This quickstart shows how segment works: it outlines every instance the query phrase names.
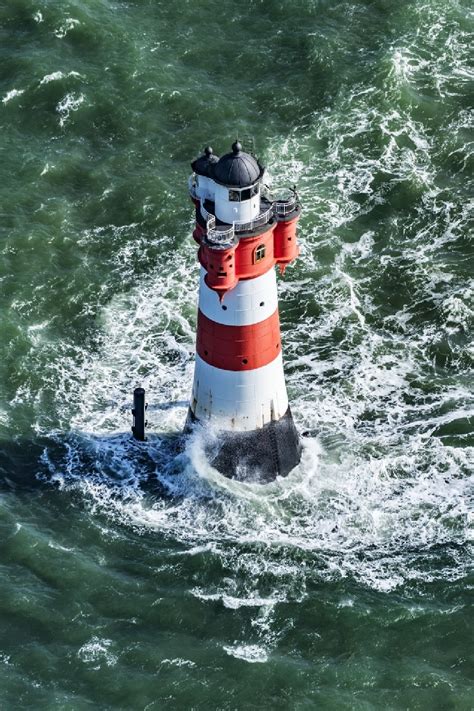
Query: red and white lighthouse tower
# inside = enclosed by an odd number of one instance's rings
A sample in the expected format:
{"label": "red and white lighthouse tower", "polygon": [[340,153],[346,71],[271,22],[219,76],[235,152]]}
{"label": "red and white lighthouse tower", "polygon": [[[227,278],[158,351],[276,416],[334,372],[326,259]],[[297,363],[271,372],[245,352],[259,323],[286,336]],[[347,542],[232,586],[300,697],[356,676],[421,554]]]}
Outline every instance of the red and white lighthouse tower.
{"label": "red and white lighthouse tower", "polygon": [[252,154],[244,152],[240,143],[235,142],[230,153],[217,158],[210,147],[192,165],[193,173],[189,180],[190,194],[196,208],[196,225],[192,236],[199,245],[198,257],[201,269],[194,382],[187,423],[188,428],[197,422],[212,427],[217,434],[212,455],[213,465],[225,475],[242,479],[269,480],[288,473],[300,461],[301,447],[289,406],[283,369],[275,264],[279,265],[281,273],[297,257],[296,224],[301,213],[296,192],[288,191],[285,199],[272,201],[262,195],[261,187],[264,168]]}

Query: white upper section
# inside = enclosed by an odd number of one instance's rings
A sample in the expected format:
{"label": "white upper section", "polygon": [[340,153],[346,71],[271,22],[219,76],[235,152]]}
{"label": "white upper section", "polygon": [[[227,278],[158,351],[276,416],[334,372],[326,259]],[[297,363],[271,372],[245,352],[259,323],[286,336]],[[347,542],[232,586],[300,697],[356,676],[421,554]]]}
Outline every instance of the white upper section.
{"label": "white upper section", "polygon": [[239,189],[226,187],[217,183],[210,178],[198,174],[190,176],[188,181],[190,192],[201,201],[201,207],[206,199],[215,202],[215,215],[221,221],[229,224],[250,222],[260,215],[261,207],[259,182],[248,188]]}
{"label": "white upper section", "polygon": [[270,317],[278,308],[276,275],[274,268],[262,275],[253,279],[240,280],[234,288],[227,292],[221,305],[217,293],[208,287],[205,283],[204,278],[206,271],[201,267],[199,294],[199,308],[205,316],[217,323],[228,325],[251,325],[262,321]]}
{"label": "white upper section", "polygon": [[214,181],[207,177],[199,175],[195,175],[195,192],[197,197],[202,201],[208,199],[213,201],[215,192],[215,185]]}
{"label": "white upper section", "polygon": [[283,369],[281,352],[274,361],[267,365],[253,370],[235,371],[222,370],[208,364],[196,354],[194,381],[191,402],[191,409],[196,417],[203,422],[212,422],[216,427],[230,431],[251,431],[262,427],[273,420],[279,420],[289,408]]}
{"label": "white upper section", "polygon": [[[260,214],[260,202],[259,185],[257,184],[251,188],[245,188],[241,190],[230,188],[215,183],[215,214],[218,219],[226,223],[243,223],[250,222]],[[247,196],[248,194],[250,199],[236,200],[232,200],[233,197],[238,198]],[[256,194],[250,197],[250,193],[255,190]]]}

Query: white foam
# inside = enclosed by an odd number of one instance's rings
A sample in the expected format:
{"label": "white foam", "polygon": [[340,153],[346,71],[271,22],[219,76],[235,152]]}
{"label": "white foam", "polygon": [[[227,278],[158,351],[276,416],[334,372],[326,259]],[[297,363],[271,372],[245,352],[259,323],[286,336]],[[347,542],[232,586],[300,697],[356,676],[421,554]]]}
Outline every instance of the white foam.
{"label": "white foam", "polygon": [[78,110],[86,97],[82,94],[78,95],[73,93],[67,93],[57,105],[56,110],[60,115],[59,124],[62,128],[66,123],[70,117],[70,113]]}
{"label": "white foam", "polygon": [[71,17],[67,17],[63,23],[56,29],[54,33],[56,37],[62,39],[72,30],[77,26],[81,24],[79,20]]}
{"label": "white foam", "polygon": [[66,74],[59,70],[57,71],[46,75],[42,78],[40,82],[40,86],[54,81],[58,81],[62,79],[71,77],[76,78],[81,76],[77,71],[71,71]]}
{"label": "white foam", "polygon": [[241,660],[251,663],[265,663],[268,659],[268,655],[265,649],[258,645],[238,644],[234,646],[225,646],[223,647],[227,654]]}
{"label": "white foam", "polygon": [[233,596],[225,593],[206,593],[197,587],[196,589],[191,590],[191,594],[195,597],[204,601],[220,601],[224,607],[230,609],[238,609],[242,607],[260,608],[266,606],[273,606],[278,600],[278,598],[263,598],[255,595],[245,598]]}
{"label": "white foam", "polygon": [[196,666],[196,665],[193,661],[182,658],[175,658],[171,659],[165,658],[161,663],[162,665],[175,666],[179,668],[184,667],[192,668]]}
{"label": "white foam", "polygon": [[109,667],[115,666],[118,660],[117,655],[111,652],[112,640],[93,636],[91,640],[82,646],[77,653],[79,659],[86,664],[94,665],[92,669],[99,669],[103,663],[104,664]]}
{"label": "white foam", "polygon": [[2,103],[5,104],[17,97],[22,95],[22,94],[26,91],[21,89],[21,90],[14,89],[7,92],[7,93],[2,99]]}

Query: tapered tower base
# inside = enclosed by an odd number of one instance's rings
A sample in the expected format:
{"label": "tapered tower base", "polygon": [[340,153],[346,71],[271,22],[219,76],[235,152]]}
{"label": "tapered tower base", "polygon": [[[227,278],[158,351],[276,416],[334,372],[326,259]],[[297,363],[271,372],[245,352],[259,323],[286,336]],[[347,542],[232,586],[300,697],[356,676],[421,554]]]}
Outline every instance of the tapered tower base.
{"label": "tapered tower base", "polygon": [[[268,423],[258,430],[238,432],[224,431],[219,432],[215,441],[209,444],[207,453],[211,461],[212,466],[227,477],[246,481],[251,481],[264,483],[272,481],[278,476],[287,476],[290,472],[300,461],[302,448],[290,409],[279,420]],[[193,425],[199,422],[189,409],[185,432],[189,432]]]}

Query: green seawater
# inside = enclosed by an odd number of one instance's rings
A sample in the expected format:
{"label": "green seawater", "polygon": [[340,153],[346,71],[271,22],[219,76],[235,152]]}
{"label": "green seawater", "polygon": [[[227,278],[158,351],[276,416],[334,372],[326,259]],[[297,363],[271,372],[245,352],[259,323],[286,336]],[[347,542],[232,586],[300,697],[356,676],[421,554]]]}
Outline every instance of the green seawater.
{"label": "green seawater", "polygon": [[[473,164],[473,6],[468,0],[128,0],[0,0],[0,709],[82,710],[95,709],[356,709],[465,710],[474,708],[472,528],[472,476],[474,467],[472,170]],[[236,137],[252,137],[273,185],[296,184],[304,207],[299,230],[302,257],[278,280],[286,375],[295,423],[305,435],[302,464],[287,478],[265,486],[226,480],[207,464],[201,434],[188,439],[184,453],[175,447],[185,419],[192,378],[198,271],[187,182],[191,161],[207,143],[222,155]],[[150,439],[143,446],[130,440],[130,394],[139,383],[147,389]]]}

